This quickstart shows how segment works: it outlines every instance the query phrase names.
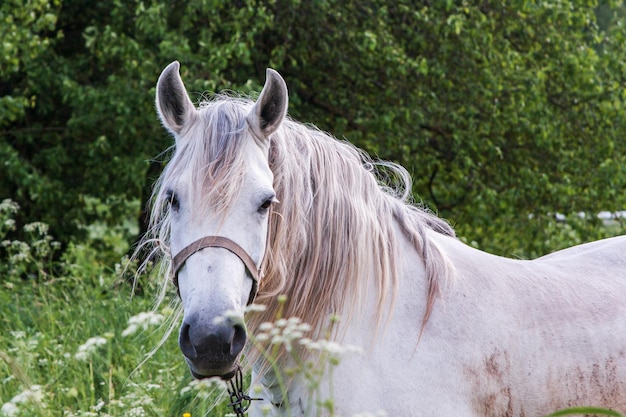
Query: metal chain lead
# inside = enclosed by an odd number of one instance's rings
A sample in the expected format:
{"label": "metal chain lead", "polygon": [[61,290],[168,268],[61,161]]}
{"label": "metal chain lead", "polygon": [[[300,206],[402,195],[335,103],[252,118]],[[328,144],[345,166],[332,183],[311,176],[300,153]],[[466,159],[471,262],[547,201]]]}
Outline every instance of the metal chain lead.
{"label": "metal chain lead", "polygon": [[260,398],[252,398],[248,395],[244,393],[243,380],[243,374],[240,366],[238,365],[233,377],[227,383],[227,388],[230,398],[230,403],[227,405],[231,407],[237,417],[244,417],[246,412],[250,408],[251,401],[258,400],[263,400]]}

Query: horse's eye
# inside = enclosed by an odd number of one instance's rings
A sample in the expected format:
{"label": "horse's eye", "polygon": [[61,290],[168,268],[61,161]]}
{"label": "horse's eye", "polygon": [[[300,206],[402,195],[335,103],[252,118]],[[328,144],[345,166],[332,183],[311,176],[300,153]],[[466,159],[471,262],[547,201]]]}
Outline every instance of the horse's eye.
{"label": "horse's eye", "polygon": [[271,206],[273,203],[277,203],[278,201],[275,196],[271,196],[273,197],[267,199],[259,206],[258,211],[259,213],[263,213],[267,211]]}
{"label": "horse's eye", "polygon": [[168,190],[166,194],[166,198],[169,203],[171,210],[178,212],[180,208],[180,203],[177,195],[174,191]]}

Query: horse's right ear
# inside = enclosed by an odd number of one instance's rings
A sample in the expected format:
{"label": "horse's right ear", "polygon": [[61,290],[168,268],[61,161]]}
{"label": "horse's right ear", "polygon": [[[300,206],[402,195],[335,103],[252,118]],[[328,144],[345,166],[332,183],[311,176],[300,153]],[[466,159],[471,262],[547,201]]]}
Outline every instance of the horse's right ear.
{"label": "horse's right ear", "polygon": [[165,68],[158,79],[156,91],[156,107],[160,118],[164,126],[178,138],[178,136],[185,126],[192,120],[196,113],[195,108],[188,95],[179,73],[180,64],[175,60]]}
{"label": "horse's right ear", "polygon": [[265,84],[257,100],[252,109],[246,118],[251,129],[260,140],[268,137],[277,130],[282,122],[286,118],[288,103],[288,92],[286,84],[282,77],[274,70],[268,68],[266,72],[266,79]]}

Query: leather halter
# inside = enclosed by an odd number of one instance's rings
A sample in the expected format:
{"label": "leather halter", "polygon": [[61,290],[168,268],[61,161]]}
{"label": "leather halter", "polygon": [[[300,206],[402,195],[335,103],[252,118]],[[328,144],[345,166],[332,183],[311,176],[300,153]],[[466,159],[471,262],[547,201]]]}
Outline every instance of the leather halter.
{"label": "leather halter", "polygon": [[260,280],[264,274],[265,263],[270,242],[270,232],[272,212],[271,210],[268,217],[268,225],[266,243],[266,250],[259,266],[258,267],[252,258],[239,244],[228,238],[221,236],[207,236],[199,239],[186,246],[173,257],[171,266],[173,275],[173,283],[178,291],[178,273],[189,257],[203,249],[213,247],[226,249],[237,256],[244,264],[253,281],[252,286],[247,305],[252,304],[257,294]]}

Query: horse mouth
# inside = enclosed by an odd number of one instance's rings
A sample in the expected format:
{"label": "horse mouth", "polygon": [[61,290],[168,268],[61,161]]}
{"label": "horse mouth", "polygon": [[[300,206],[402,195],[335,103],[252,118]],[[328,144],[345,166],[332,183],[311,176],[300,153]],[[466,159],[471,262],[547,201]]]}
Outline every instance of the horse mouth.
{"label": "horse mouth", "polygon": [[215,364],[205,363],[200,366],[197,364],[193,363],[187,358],[188,365],[191,373],[194,378],[199,380],[218,377],[225,381],[230,380],[235,374],[238,367],[235,362],[226,365],[222,364]]}

